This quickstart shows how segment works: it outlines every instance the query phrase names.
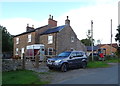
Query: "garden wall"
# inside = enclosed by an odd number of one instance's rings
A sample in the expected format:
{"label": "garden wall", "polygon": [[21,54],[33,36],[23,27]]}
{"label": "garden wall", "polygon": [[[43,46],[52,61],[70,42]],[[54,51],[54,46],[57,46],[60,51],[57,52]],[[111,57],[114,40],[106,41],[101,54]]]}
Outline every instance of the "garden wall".
{"label": "garden wall", "polygon": [[9,71],[13,70],[22,69],[22,60],[20,59],[2,59],[2,71]]}

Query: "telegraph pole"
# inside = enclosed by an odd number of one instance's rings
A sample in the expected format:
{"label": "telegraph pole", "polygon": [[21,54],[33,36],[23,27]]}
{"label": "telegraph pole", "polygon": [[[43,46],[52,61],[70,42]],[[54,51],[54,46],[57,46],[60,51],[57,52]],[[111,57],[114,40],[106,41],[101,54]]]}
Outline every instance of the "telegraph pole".
{"label": "telegraph pole", "polygon": [[91,20],[91,42],[92,54],[92,62],[94,60],[93,55],[93,20]]}
{"label": "telegraph pole", "polygon": [[111,43],[110,52],[112,56],[112,18],[111,20]]}

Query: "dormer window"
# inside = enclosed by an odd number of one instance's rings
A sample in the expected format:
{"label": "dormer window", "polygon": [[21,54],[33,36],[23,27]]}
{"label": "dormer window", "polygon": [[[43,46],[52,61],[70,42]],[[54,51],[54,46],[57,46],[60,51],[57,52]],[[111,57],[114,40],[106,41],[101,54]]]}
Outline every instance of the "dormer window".
{"label": "dormer window", "polygon": [[28,37],[28,42],[31,42],[31,34],[29,34]]}
{"label": "dormer window", "polygon": [[48,44],[52,44],[53,42],[53,37],[54,36],[50,35],[48,37]]}
{"label": "dormer window", "polygon": [[74,37],[71,37],[71,42],[74,42]]}
{"label": "dormer window", "polygon": [[19,44],[19,38],[16,38],[16,44]]}

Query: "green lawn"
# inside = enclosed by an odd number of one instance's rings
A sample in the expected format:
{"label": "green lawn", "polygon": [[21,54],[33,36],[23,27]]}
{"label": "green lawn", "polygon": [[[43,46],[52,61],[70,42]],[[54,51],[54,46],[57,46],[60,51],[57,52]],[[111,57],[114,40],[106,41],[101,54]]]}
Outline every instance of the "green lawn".
{"label": "green lawn", "polygon": [[90,61],[92,62],[88,62],[87,67],[88,68],[96,68],[105,67],[109,67],[109,66],[106,62],[102,61]]}
{"label": "green lawn", "polygon": [[49,83],[47,82],[40,81],[40,78],[39,78],[37,73],[32,71],[26,70],[19,70],[17,71],[3,72],[2,75],[2,84],[45,84]]}
{"label": "green lawn", "polygon": [[92,61],[88,62],[87,68],[97,68],[104,67],[108,67],[111,66],[107,63],[118,63],[119,62],[120,64],[120,58],[118,59],[112,59],[104,61]]}

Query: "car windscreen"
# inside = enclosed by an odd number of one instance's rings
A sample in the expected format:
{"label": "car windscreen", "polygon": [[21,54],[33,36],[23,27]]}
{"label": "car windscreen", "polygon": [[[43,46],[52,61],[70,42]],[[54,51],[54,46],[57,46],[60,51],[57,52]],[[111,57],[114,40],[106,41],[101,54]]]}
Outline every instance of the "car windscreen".
{"label": "car windscreen", "polygon": [[61,53],[57,56],[60,57],[67,57],[72,53],[70,52],[64,52],[62,53]]}

